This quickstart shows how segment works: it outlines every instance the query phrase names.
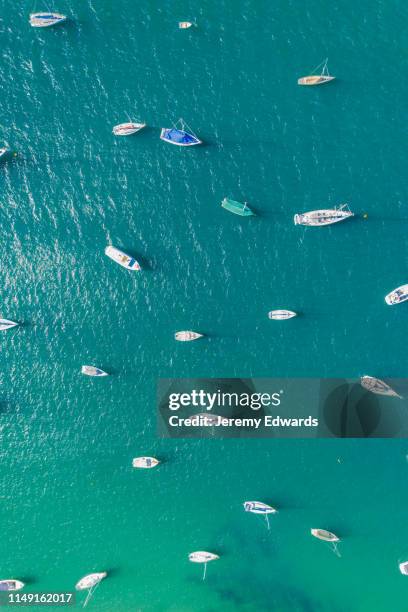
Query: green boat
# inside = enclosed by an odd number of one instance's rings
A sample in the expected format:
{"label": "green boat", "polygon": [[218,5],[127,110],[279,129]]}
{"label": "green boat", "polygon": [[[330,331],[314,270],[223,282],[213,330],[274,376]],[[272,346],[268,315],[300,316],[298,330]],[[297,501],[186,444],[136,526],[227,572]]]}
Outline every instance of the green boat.
{"label": "green boat", "polygon": [[242,216],[253,216],[255,213],[248,207],[247,203],[238,202],[229,198],[224,198],[222,201],[221,206],[227,210],[235,214]]}

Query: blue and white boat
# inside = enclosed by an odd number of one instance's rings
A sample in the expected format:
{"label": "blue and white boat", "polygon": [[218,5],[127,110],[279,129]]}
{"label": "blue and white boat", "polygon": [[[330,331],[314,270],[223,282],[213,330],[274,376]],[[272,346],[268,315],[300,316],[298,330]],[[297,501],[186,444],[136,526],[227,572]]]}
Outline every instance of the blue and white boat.
{"label": "blue and white boat", "polygon": [[[180,120],[171,128],[162,128],[160,138],[164,141],[177,146],[192,146],[202,144],[202,142],[192,131],[182,119],[178,119]],[[186,127],[189,131],[185,130]]]}
{"label": "blue and white boat", "polygon": [[36,13],[30,14],[30,25],[33,27],[48,27],[66,21],[67,17],[64,15],[57,13],[45,12]]}
{"label": "blue and white boat", "polygon": [[264,515],[265,517],[268,529],[270,528],[269,523],[268,515],[277,512],[277,510],[271,506],[262,502],[256,501],[245,501],[244,504],[244,508],[246,512],[250,512],[256,514]]}
{"label": "blue and white boat", "polygon": [[81,373],[88,376],[97,377],[103,377],[108,376],[108,373],[97,367],[89,365],[83,365],[81,368]]}
{"label": "blue and white boat", "polygon": [[131,256],[124,252],[112,246],[105,247],[105,254],[111,259],[123,267],[129,270],[136,271],[140,271],[141,267],[137,260]]}

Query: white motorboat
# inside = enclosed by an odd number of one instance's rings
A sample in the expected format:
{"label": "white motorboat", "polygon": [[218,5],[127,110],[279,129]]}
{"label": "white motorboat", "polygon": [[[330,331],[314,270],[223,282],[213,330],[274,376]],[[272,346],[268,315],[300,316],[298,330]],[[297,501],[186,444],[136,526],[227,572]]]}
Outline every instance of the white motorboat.
{"label": "white motorboat", "polygon": [[386,383],[380,379],[374,377],[368,376],[361,376],[360,381],[362,387],[372,392],[373,393],[385,396],[396,397],[402,399],[402,396],[395,391]]}
{"label": "white motorboat", "polygon": [[129,122],[114,126],[112,131],[114,135],[119,136],[126,136],[131,135],[137,132],[146,127],[146,123],[137,123]]}
{"label": "white motorboat", "polygon": [[135,259],[124,252],[112,246],[105,247],[105,254],[111,259],[123,267],[129,270],[136,271],[140,271],[141,267],[139,263]]}
{"label": "white motorboat", "polygon": [[180,331],[175,333],[175,339],[179,341],[192,341],[203,337],[203,334],[197,333],[199,332],[189,331]]}
{"label": "white motorboat", "polygon": [[193,23],[188,21],[182,21],[178,23],[179,29],[188,29],[193,26]]}
{"label": "white motorboat", "polygon": [[276,320],[284,320],[292,318],[297,316],[297,313],[293,311],[287,310],[273,310],[268,313],[268,315],[269,319]]}
{"label": "white motorboat", "polygon": [[108,376],[108,373],[97,367],[88,365],[83,365],[81,368],[81,373],[85,375],[95,377],[99,377]]}
{"label": "white motorboat", "polygon": [[136,468],[148,469],[156,467],[160,462],[159,460],[153,457],[137,457],[139,458],[134,458],[132,461],[132,465],[135,469]]}
{"label": "white motorboat", "polygon": [[[308,76],[303,77],[298,79],[298,84],[305,86],[313,86],[322,84],[327,83],[335,79],[335,77],[329,74],[328,67],[328,57],[322,63],[312,70],[312,74]],[[313,73],[318,71],[322,68],[321,72],[318,74],[313,74]]]}
{"label": "white motorboat", "polygon": [[13,579],[3,579],[5,580],[0,580],[0,591],[14,591],[22,589],[25,585],[22,581],[17,580]]}
{"label": "white motorboat", "polygon": [[385,301],[388,305],[392,305],[404,302],[404,301],[408,300],[408,283],[397,288],[385,296]]}
{"label": "white motorboat", "polygon": [[294,215],[294,221],[295,225],[314,226],[324,226],[336,223],[347,219],[355,215],[349,208],[347,203],[331,209],[322,209]]}
{"label": "white motorboat", "polygon": [[7,319],[1,318],[0,319],[0,331],[2,331],[10,329],[16,326],[18,326],[18,323],[15,322]]}
{"label": "white motorboat", "polygon": [[408,575],[408,561],[407,561],[399,564],[399,568],[400,572],[404,575]]}
{"label": "white motorboat", "polygon": [[67,17],[64,15],[58,13],[46,12],[41,12],[37,13],[30,14],[30,25],[33,27],[48,27],[66,21]]}

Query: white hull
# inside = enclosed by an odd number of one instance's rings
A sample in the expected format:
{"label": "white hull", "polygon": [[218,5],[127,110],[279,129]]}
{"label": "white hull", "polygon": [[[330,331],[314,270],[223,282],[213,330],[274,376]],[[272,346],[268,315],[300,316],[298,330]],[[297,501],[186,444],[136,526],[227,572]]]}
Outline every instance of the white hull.
{"label": "white hull", "polygon": [[338,542],[340,541],[338,537],[334,534],[333,533],[323,529],[311,529],[311,534],[315,537],[324,541],[329,542]]}
{"label": "white hull", "polygon": [[400,572],[404,575],[408,575],[408,562],[403,562],[399,564],[399,568]]}
{"label": "white hull", "polygon": [[9,591],[16,591],[21,589],[26,585],[21,581],[13,579],[3,579],[5,580],[0,580],[0,592]]}
{"label": "white hull", "polygon": [[192,27],[193,23],[186,21],[182,22],[179,22],[179,29],[187,29],[191,27]]}
{"label": "white hull", "polygon": [[0,159],[7,153],[8,149],[6,148],[0,148]]}
{"label": "white hull", "polygon": [[107,576],[107,572],[100,572],[98,573],[93,573],[85,576],[77,582],[76,587],[75,585],[76,590],[88,590],[93,588]]}
{"label": "white hull", "polygon": [[4,331],[12,328],[18,326],[18,323],[15,322],[10,320],[4,319],[0,319],[0,331]]}
{"label": "white hull", "polygon": [[385,396],[396,397],[402,399],[402,397],[397,393],[388,385],[383,381],[377,378],[369,376],[363,376],[360,380],[362,387],[376,394]]}
{"label": "white hull", "polygon": [[126,136],[131,135],[137,132],[146,127],[146,123],[123,123],[125,124],[120,124],[114,127],[112,131],[114,135],[119,136]]}
{"label": "white hull", "polygon": [[175,339],[178,341],[191,341],[196,340],[203,337],[203,334],[197,333],[199,332],[189,331],[180,331],[175,334]]}
{"label": "white hull", "polygon": [[44,27],[49,27],[62,22],[66,21],[67,17],[64,15],[56,13],[34,13],[30,15],[30,25],[37,28]]}
{"label": "white hull", "polygon": [[244,503],[244,507],[245,511],[250,512],[255,514],[259,514],[263,515],[276,513],[278,511],[269,505],[262,502],[254,501],[248,501]]}
{"label": "white hull", "polygon": [[293,311],[287,310],[273,310],[275,311],[270,311],[268,314],[269,319],[276,320],[284,320],[292,318],[297,316],[297,313]]}
{"label": "white hull", "polygon": [[294,221],[295,225],[316,226],[324,226],[343,221],[355,215],[348,209],[344,209],[347,205],[345,204],[337,208],[331,209],[322,209],[294,215]]}
{"label": "white hull", "polygon": [[399,287],[391,292],[385,296],[385,301],[388,305],[392,305],[404,302],[404,301],[408,300],[408,283]]}
{"label": "white hull", "polygon": [[108,246],[105,250],[105,254],[111,259],[123,267],[129,270],[136,271],[140,271],[141,267],[139,263],[132,257],[120,250],[112,246]]}
{"label": "white hull", "polygon": [[195,563],[206,563],[214,560],[218,560],[219,556],[213,553],[208,552],[204,551],[195,551],[197,552],[190,553],[189,556],[189,561]]}
{"label": "white hull", "polygon": [[137,457],[139,458],[134,458],[132,461],[132,465],[134,468],[149,469],[156,467],[160,462],[156,458],[152,457]]}
{"label": "white hull", "polygon": [[330,82],[331,81],[335,79],[336,78],[332,76],[318,75],[313,75],[304,77],[298,79],[298,85],[307,86],[314,86],[319,85]]}
{"label": "white hull", "polygon": [[108,373],[104,371],[99,368],[93,367],[95,366],[83,365],[81,369],[81,373],[88,376],[99,377],[101,377],[108,376]]}

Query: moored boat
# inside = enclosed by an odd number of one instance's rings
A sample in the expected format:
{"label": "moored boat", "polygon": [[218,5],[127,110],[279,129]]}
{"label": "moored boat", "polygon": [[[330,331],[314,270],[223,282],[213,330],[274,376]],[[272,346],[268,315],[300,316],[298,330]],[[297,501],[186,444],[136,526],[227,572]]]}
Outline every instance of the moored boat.
{"label": "moored boat", "polygon": [[331,532],[324,529],[311,529],[311,534],[315,537],[324,541],[332,543],[335,542],[339,542],[340,540],[335,534]]}
{"label": "moored boat", "polygon": [[108,376],[108,373],[97,367],[88,365],[83,365],[81,368],[81,373],[88,376],[99,377]]}
{"label": "moored boat", "polygon": [[330,209],[326,209],[316,210],[294,215],[294,221],[295,225],[314,226],[323,226],[333,224],[344,220],[355,215],[349,208],[347,203],[340,206]]}
{"label": "moored boat", "polygon": [[408,561],[407,561],[399,564],[399,568],[400,572],[404,575],[408,575]]}
{"label": "moored boat", "polygon": [[274,320],[284,320],[292,318],[297,316],[297,313],[293,311],[282,309],[284,310],[274,310],[269,312],[268,314],[268,318]]}
{"label": "moored boat", "polygon": [[396,397],[402,399],[402,396],[400,395],[386,383],[380,379],[374,377],[368,376],[361,376],[360,381],[362,387],[376,394],[385,396]]}
{"label": "moored boat", "polygon": [[137,457],[139,458],[134,458],[132,461],[132,465],[134,468],[149,469],[156,467],[160,462],[159,460],[153,457]]}
{"label": "moored boat", "polygon": [[129,270],[136,271],[140,271],[141,267],[137,260],[132,257],[124,252],[112,246],[105,247],[105,254],[111,259],[123,267]]}
{"label": "moored boat", "polygon": [[193,23],[188,21],[182,21],[178,23],[179,29],[187,29],[193,26]]}
{"label": "moored boat", "polygon": [[4,157],[7,154],[8,150],[6,147],[2,147],[4,148],[0,148],[0,159]]}
{"label": "moored boat", "polygon": [[205,580],[206,574],[207,563],[219,559],[219,555],[205,551],[197,551],[190,553],[188,557],[190,562],[196,563],[200,563],[204,564],[203,580]]}
{"label": "moored boat", "polygon": [[162,128],[160,136],[160,139],[170,144],[178,146],[192,146],[202,144],[202,142],[192,131],[182,119],[178,119],[180,120],[176,123],[173,128]]}
{"label": "moored boat", "polygon": [[397,288],[385,296],[385,301],[388,305],[392,305],[404,302],[404,301],[408,300],[408,283]]}
{"label": "moored boat", "polygon": [[137,123],[129,122],[114,126],[112,131],[114,135],[119,136],[126,136],[131,135],[137,132],[146,127],[146,123]]}
{"label": "moored boat", "polygon": [[78,581],[75,586],[76,590],[91,590],[97,585],[107,576],[107,572],[95,572],[97,573],[92,573],[85,576]]}
{"label": "moored boat", "polygon": [[248,206],[246,202],[242,203],[228,198],[224,198],[221,203],[221,206],[227,210],[235,214],[242,216],[254,216],[255,214]]}
{"label": "moored boat", "polygon": [[1,318],[0,319],[0,331],[4,331],[12,328],[18,326],[18,323],[7,319]]}
{"label": "moored boat", "polygon": [[[335,79],[335,77],[329,74],[327,63],[328,63],[328,57],[324,61],[311,71],[312,73],[311,75],[303,77],[298,79],[298,84],[305,86],[311,86],[323,84],[331,81]],[[317,74],[312,74],[314,73],[320,70],[322,67],[321,73]]]}
{"label": "moored boat", "polygon": [[179,341],[192,341],[203,337],[203,334],[197,333],[199,332],[189,331],[180,331],[175,333],[175,339]]}
{"label": "moored boat", "polygon": [[4,580],[0,580],[0,591],[14,591],[22,589],[25,585],[22,581],[17,580],[13,579],[2,579]]}
{"label": "moored boat", "polygon": [[67,17],[64,15],[58,13],[46,12],[41,12],[37,13],[30,14],[30,25],[33,27],[48,27],[66,21]]}
{"label": "moored boat", "polygon": [[256,514],[266,515],[267,514],[276,513],[277,510],[271,506],[262,502],[256,501],[247,501],[243,504],[246,512],[250,512]]}

